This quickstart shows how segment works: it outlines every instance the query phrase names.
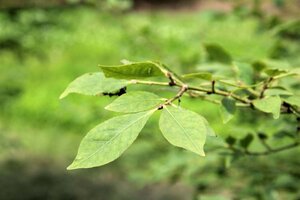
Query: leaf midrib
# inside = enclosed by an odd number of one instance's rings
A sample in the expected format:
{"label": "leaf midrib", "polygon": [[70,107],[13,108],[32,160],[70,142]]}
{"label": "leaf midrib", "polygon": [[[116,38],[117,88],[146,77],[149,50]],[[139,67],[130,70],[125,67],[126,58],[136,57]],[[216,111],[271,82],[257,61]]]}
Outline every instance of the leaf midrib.
{"label": "leaf midrib", "polygon": [[172,114],[167,108],[167,107],[165,108],[167,112],[168,112],[178,125],[183,131],[186,136],[190,142],[191,142],[194,147],[199,153],[203,151],[194,143],[192,139],[187,133],[184,128],[177,120],[173,114],[172,116]]}

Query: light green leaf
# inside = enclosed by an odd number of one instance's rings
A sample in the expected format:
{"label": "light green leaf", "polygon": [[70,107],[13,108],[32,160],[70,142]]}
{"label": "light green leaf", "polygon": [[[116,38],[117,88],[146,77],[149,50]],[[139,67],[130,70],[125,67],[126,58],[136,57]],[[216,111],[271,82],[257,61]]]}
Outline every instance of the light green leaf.
{"label": "light green leaf", "polygon": [[252,66],[250,64],[246,63],[239,62],[235,62],[233,63],[236,68],[238,77],[237,76],[238,80],[239,80],[248,85],[249,85],[253,84],[254,70]]}
{"label": "light green leaf", "polygon": [[209,124],[207,120],[203,117],[201,115],[197,115],[203,118],[202,119],[204,123],[206,128],[206,132],[207,136],[211,136],[216,137],[217,136],[215,132]]}
{"label": "light green leaf", "polygon": [[235,100],[227,97],[226,97],[222,99],[221,104],[219,108],[221,115],[224,124],[230,121],[234,116],[234,114],[236,110]]}
{"label": "light green leaf", "polygon": [[196,113],[188,110],[168,106],[163,109],[159,122],[160,129],[163,135],[172,145],[184,148],[202,156],[206,156],[203,149],[205,143],[207,132],[207,127],[202,117]]}
{"label": "light green leaf", "polygon": [[125,64],[126,65],[107,66],[99,65],[106,77],[111,77],[125,79],[145,78],[149,77],[158,76],[162,76],[164,75],[159,64],[158,64],[154,62],[148,61],[146,62],[140,62]]}
{"label": "light green leaf", "polygon": [[282,87],[271,87],[273,88],[268,88],[265,92],[264,94],[267,96],[283,95],[293,95],[293,93]]}
{"label": "light green leaf", "polygon": [[67,96],[68,94],[73,93],[77,93],[87,95],[98,95],[105,92],[115,92],[120,89],[129,84],[129,82],[124,80],[118,80],[111,78],[105,78],[102,72],[96,72],[94,73],[88,73],[81,76],[72,81],[65,90],[60,96],[60,100],[61,99]]}
{"label": "light green leaf", "polygon": [[274,118],[274,119],[278,119],[280,114],[281,103],[281,99],[277,96],[272,96],[262,99],[258,99],[253,101],[253,105],[258,109],[264,112],[268,113],[272,113]]}
{"label": "light green leaf", "polygon": [[135,140],[147,121],[151,115],[155,110],[150,111],[133,114],[129,114],[112,118],[100,124],[94,128],[85,136],[80,145],[77,156],[73,162],[67,169],[88,168],[104,165],[118,158]]}
{"label": "light green leaf", "polygon": [[139,112],[148,110],[152,109],[156,107],[160,104],[164,102],[164,99],[152,93],[143,91],[137,91],[135,92],[130,92],[119,97],[114,101],[112,103],[105,107],[106,109],[111,111],[128,113],[135,112]]}
{"label": "light green leaf", "polygon": [[291,96],[285,97],[287,96],[283,97],[283,99],[284,101],[294,106],[300,107],[300,96],[294,95],[296,96]]}
{"label": "light green leaf", "polygon": [[204,46],[208,55],[208,59],[211,61],[214,61],[226,64],[230,64],[232,61],[232,59],[229,53],[223,48],[219,45],[215,44],[205,44]]}
{"label": "light green leaf", "polygon": [[193,73],[182,75],[182,76],[184,79],[197,78],[210,81],[213,79],[212,74],[207,72],[196,72],[198,73]]}

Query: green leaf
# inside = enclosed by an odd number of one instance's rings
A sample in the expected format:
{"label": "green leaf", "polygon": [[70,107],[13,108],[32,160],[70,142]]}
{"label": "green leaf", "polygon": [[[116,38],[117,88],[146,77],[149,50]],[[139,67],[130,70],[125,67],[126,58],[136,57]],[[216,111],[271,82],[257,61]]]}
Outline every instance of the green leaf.
{"label": "green leaf", "polygon": [[120,89],[129,84],[129,82],[124,80],[118,80],[111,78],[105,78],[102,72],[96,72],[94,73],[88,73],[81,76],[72,81],[65,90],[60,96],[60,100],[61,99],[67,96],[68,94],[73,93],[77,93],[87,95],[98,95],[105,92],[115,92]]}
{"label": "green leaf", "polygon": [[253,140],[254,138],[252,134],[247,134],[245,137],[240,140],[240,144],[242,148],[243,147],[245,149],[247,149]]}
{"label": "green leaf", "polygon": [[300,107],[300,96],[294,95],[296,96],[291,96],[285,97],[287,96],[283,97],[283,101],[284,101],[294,106]]}
{"label": "green leaf", "polygon": [[273,96],[262,99],[258,99],[253,101],[253,105],[258,109],[264,112],[268,113],[272,113],[274,119],[278,119],[280,114],[281,103],[281,99],[277,96]]}
{"label": "green leaf", "polygon": [[232,59],[229,53],[223,48],[219,45],[215,44],[205,44],[204,46],[208,55],[208,59],[211,61],[214,61],[226,64],[230,64],[232,61]]}
{"label": "green leaf", "polygon": [[230,98],[226,97],[222,99],[221,104],[219,108],[221,114],[222,120],[223,118],[223,123],[226,123],[230,121],[234,116],[234,114],[236,110],[235,100],[234,100]]}
{"label": "green leaf", "polygon": [[268,88],[265,92],[264,94],[267,96],[271,96],[282,95],[293,95],[293,93],[282,87],[271,87],[273,88]]}
{"label": "green leaf", "polygon": [[244,83],[248,85],[249,85],[253,84],[254,70],[252,66],[250,64],[246,63],[238,62],[234,62],[234,66],[236,67],[238,76],[238,79]]}
{"label": "green leaf", "polygon": [[233,146],[236,142],[236,139],[234,137],[230,136],[228,136],[225,140],[225,141],[229,146]]}
{"label": "green leaf", "polygon": [[288,73],[288,70],[282,69],[269,69],[265,70],[265,73],[270,76],[272,77],[275,76],[284,74]]}
{"label": "green leaf", "polygon": [[197,115],[203,118],[202,119],[205,125],[206,129],[206,133],[209,137],[210,136],[216,137],[217,136],[213,129],[212,128],[209,124],[207,120],[203,117],[201,115]]}
{"label": "green leaf", "polygon": [[130,92],[121,96],[114,101],[112,103],[105,107],[106,109],[111,111],[128,113],[135,112],[139,112],[148,110],[152,109],[156,107],[160,104],[164,102],[164,99],[152,93],[143,91],[137,91],[135,92]]}
{"label": "green leaf", "polygon": [[155,110],[133,114],[129,114],[112,118],[100,124],[94,128],[85,136],[80,145],[77,156],[73,162],[67,169],[89,168],[103,165],[113,161],[119,157],[135,140],[147,121],[151,115]]}
{"label": "green leaf", "polygon": [[157,76],[162,76],[164,75],[159,64],[149,61],[145,62],[140,62],[125,64],[126,65],[106,66],[100,65],[100,67],[104,73],[106,77],[111,77],[124,79],[128,79],[143,78]]}
{"label": "green leaf", "polygon": [[159,121],[159,125],[163,135],[172,145],[184,148],[202,156],[206,156],[203,149],[205,143],[207,132],[207,128],[204,121],[202,117],[196,113],[188,110],[167,106],[163,110]]}
{"label": "green leaf", "polygon": [[185,79],[195,78],[211,81],[212,79],[212,74],[207,72],[199,72],[195,73],[192,73],[183,75],[181,76]]}

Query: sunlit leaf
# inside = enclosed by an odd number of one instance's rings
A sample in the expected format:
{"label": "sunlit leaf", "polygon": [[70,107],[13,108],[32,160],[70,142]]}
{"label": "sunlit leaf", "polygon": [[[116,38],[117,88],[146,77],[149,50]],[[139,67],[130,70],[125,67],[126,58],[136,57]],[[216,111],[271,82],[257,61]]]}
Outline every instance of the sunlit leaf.
{"label": "sunlit leaf", "polygon": [[143,91],[138,91],[134,92],[130,92],[119,97],[110,104],[104,108],[111,111],[128,113],[133,112],[139,112],[147,110],[149,110],[156,107],[160,104],[164,102],[164,99],[152,93]]}
{"label": "sunlit leaf", "polygon": [[118,158],[135,140],[154,110],[150,111],[133,114],[129,114],[113,118],[106,121],[100,124],[91,130],[83,139],[80,145],[77,156],[73,162],[67,169],[88,168],[104,165]]}
{"label": "sunlit leaf", "polygon": [[277,96],[272,96],[262,99],[258,99],[253,101],[253,104],[257,109],[267,113],[272,113],[274,118],[274,119],[278,119],[280,114],[281,103],[281,99]]}
{"label": "sunlit leaf", "polygon": [[170,107],[172,106],[168,106],[163,109],[160,119],[159,123],[160,129],[165,137],[172,145],[184,148],[200,155],[203,156],[205,155],[203,148],[206,138],[207,132],[207,128],[203,119],[203,118],[196,113],[191,111],[180,108]]}
{"label": "sunlit leaf", "polygon": [[60,96],[60,100],[61,99],[67,96],[68,94],[73,93],[77,93],[87,95],[97,95],[101,94],[105,92],[115,92],[120,89],[129,84],[129,82],[124,80],[117,80],[112,78],[108,78],[104,77],[103,73],[99,72],[95,72],[97,73],[88,73],[81,76],[72,81],[65,90]]}
{"label": "sunlit leaf", "polygon": [[157,76],[162,76],[164,75],[159,65],[156,63],[149,61],[145,62],[142,62],[130,63],[122,65],[110,66],[106,66],[100,65],[100,67],[104,73],[106,77],[109,77],[126,79],[143,78]]}

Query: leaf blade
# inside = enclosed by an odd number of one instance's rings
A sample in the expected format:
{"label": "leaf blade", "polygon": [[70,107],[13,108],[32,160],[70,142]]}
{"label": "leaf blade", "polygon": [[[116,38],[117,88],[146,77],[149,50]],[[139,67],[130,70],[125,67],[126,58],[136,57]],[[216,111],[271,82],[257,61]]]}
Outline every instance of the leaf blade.
{"label": "leaf blade", "polygon": [[273,118],[276,119],[278,119],[280,115],[281,101],[281,99],[277,96],[272,96],[262,99],[258,99],[253,101],[253,105],[259,110],[263,111],[264,112],[273,114]]}
{"label": "leaf blade", "polygon": [[129,84],[129,82],[124,80],[118,80],[111,78],[105,78],[102,72],[96,72],[94,73],[88,73],[81,76],[80,76],[71,82],[60,96],[59,98],[61,99],[67,96],[72,93],[75,93],[87,95],[97,95],[106,92],[114,92],[124,87]]}
{"label": "leaf blade", "polygon": [[109,77],[127,79],[144,78],[156,76],[162,76],[164,75],[157,63],[149,61],[145,62],[141,62],[129,63],[122,65],[109,66],[99,65],[106,77]]}
{"label": "leaf blade", "polygon": [[163,102],[163,99],[155,94],[150,92],[141,91],[137,91],[135,92],[130,92],[123,95],[119,97],[110,104],[109,105],[105,107],[105,109],[116,112],[131,113],[144,111],[152,109],[156,106],[157,106]]}
{"label": "leaf blade", "polygon": [[137,113],[135,114],[129,114],[112,118],[100,124],[94,128],[85,136],[80,145],[77,156],[71,165],[67,168],[68,170],[82,168],[89,168],[103,165],[111,162],[116,159],[133,143],[151,115],[155,110],[150,111]]}
{"label": "leaf blade", "polygon": [[202,156],[206,156],[203,149],[205,143],[206,137],[207,128],[203,119],[203,118],[196,113],[187,110],[171,107],[165,107],[161,115],[159,122],[159,126],[161,131],[163,135],[172,145],[180,147],[186,149],[195,153]]}

